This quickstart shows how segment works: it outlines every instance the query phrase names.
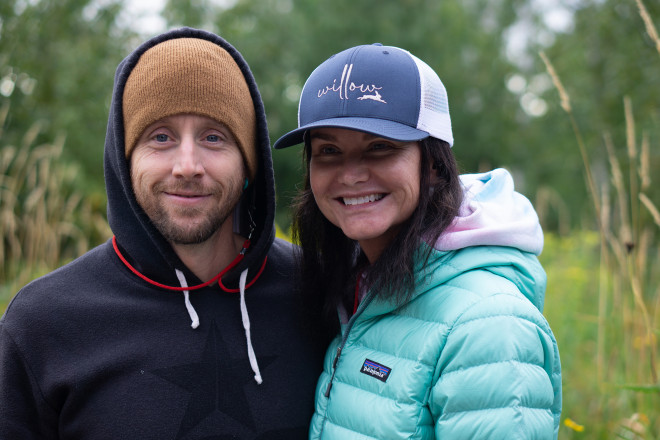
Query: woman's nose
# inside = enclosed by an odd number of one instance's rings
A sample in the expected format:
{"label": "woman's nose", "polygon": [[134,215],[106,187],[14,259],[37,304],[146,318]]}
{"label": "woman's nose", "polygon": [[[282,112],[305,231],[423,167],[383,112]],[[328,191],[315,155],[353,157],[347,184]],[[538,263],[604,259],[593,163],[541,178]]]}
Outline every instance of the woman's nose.
{"label": "woman's nose", "polygon": [[339,182],[345,185],[354,185],[368,180],[369,176],[369,169],[367,164],[359,158],[347,158],[342,164],[339,174]]}

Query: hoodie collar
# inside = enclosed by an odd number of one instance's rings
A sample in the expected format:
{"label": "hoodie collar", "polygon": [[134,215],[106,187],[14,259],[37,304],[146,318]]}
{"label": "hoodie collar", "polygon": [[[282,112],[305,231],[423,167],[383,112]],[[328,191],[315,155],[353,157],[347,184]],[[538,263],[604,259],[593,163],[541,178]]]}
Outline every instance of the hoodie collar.
{"label": "hoodie collar", "polygon": [[485,173],[460,175],[464,194],[459,213],[452,224],[440,237],[434,247],[439,250],[446,251],[481,245],[491,245],[512,247],[538,255],[542,252],[544,239],[538,216],[531,202],[523,195],[515,191],[513,179],[507,170],[500,168]]}

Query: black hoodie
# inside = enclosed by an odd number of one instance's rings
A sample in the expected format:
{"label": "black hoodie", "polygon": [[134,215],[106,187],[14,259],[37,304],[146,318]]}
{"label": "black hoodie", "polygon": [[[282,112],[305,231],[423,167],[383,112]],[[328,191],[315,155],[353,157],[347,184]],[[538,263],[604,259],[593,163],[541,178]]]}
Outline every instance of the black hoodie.
{"label": "black hoodie", "polygon": [[[27,285],[15,296],[0,322],[0,439],[115,439],[306,439],[314,401],[313,396],[325,346],[305,325],[294,290],[295,272],[291,245],[274,237],[275,192],[270,146],[263,105],[253,76],[239,52],[215,34],[183,27],[147,41],[120,63],[117,70],[105,144],[105,172],[109,221],[118,246],[114,249],[112,239],[65,266]],[[224,48],[240,66],[251,92],[257,116],[259,174],[244,195],[235,217],[243,235],[248,235],[250,219],[255,223],[250,248],[238,265],[223,277],[224,290],[216,284],[189,292],[191,310],[184,301],[184,294],[154,286],[129,270],[127,264],[154,282],[179,287],[182,274],[188,286],[203,283],[179,259],[171,246],[153,226],[134,198],[124,147],[122,98],[125,82],[143,52],[164,40],[187,37],[206,39]],[[238,278],[247,269],[247,285],[242,308]],[[200,326],[190,328],[197,313]],[[262,274],[249,286],[265,263]]]}

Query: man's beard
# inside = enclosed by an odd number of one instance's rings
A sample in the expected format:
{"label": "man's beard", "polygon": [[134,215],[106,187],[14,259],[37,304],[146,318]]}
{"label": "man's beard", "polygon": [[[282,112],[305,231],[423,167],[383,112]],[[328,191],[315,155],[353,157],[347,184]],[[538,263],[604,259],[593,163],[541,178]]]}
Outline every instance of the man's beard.
{"label": "man's beard", "polygon": [[[195,181],[187,181],[180,184],[170,186],[164,183],[159,183],[146,190],[139,188],[135,189],[136,199],[159,232],[172,244],[187,245],[199,244],[204,242],[217,232],[232,213],[242,194],[241,185],[229,180],[224,188],[216,184],[212,189],[204,188]],[[211,208],[205,207],[177,208],[166,205],[157,195],[162,193],[165,188],[170,193],[176,193],[180,190],[192,191],[196,193],[211,193],[216,204]],[[176,209],[178,221],[174,220],[170,213],[172,209]],[[203,215],[201,220],[192,221],[198,218]],[[185,222],[186,217],[191,222]]]}

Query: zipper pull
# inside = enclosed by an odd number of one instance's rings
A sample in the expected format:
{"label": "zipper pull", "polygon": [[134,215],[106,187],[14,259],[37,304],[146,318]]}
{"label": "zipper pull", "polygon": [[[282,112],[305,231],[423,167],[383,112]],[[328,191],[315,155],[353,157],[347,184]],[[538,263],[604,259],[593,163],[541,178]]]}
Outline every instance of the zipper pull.
{"label": "zipper pull", "polygon": [[329,382],[325,392],[325,397],[329,399],[329,397],[333,382],[336,371],[336,367],[342,350],[342,346],[337,347],[337,351],[332,367],[332,375]]}
{"label": "zipper pull", "polygon": [[333,362],[333,367],[332,365],[333,370],[333,374],[338,362],[338,360],[341,354],[342,348],[342,346],[339,346],[337,350],[336,356]]}

